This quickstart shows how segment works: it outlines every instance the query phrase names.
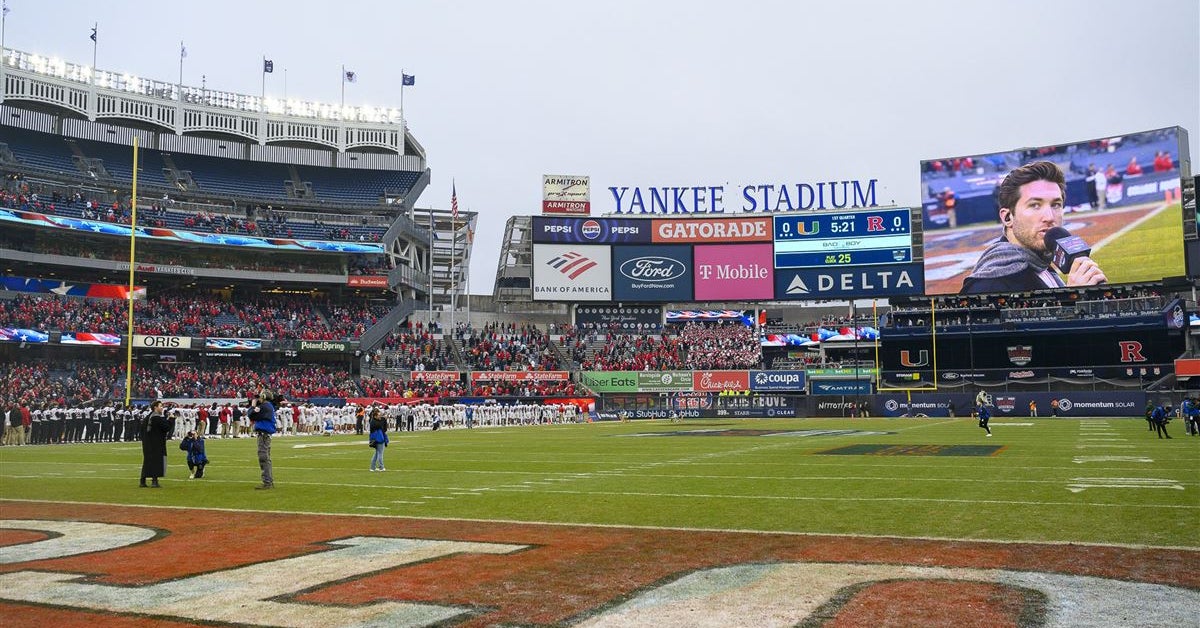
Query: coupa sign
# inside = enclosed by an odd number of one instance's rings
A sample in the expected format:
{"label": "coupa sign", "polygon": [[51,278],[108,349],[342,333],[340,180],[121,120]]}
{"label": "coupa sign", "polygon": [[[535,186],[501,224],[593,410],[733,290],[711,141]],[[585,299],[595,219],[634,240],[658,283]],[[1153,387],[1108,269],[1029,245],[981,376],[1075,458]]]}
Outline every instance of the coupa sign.
{"label": "coupa sign", "polygon": [[804,389],[806,382],[806,372],[801,370],[769,371],[758,370],[750,372],[750,389],[758,391],[800,391]]}

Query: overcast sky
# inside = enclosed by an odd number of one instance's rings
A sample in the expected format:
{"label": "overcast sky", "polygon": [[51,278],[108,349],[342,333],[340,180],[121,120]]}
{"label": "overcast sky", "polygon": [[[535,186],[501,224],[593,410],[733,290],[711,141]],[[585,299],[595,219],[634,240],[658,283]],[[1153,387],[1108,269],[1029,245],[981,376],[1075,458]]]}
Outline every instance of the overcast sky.
{"label": "overcast sky", "polygon": [[1067,142],[1175,125],[1189,130],[1193,165],[1200,153],[1200,5],[1196,0],[999,0],[985,3],[943,0],[783,1],[437,1],[417,2],[205,0],[198,2],[7,0],[6,46],[86,64],[92,59],[91,27],[99,22],[98,67],[173,82],[179,75],[179,41],[186,41],[185,83],[258,95],[263,55],[276,63],[265,89],[270,96],[287,97],[334,103],[340,99],[342,65],[358,74],[358,82],[346,86],[346,104],[399,107],[401,70],[416,77],[416,86],[405,89],[404,106],[409,128],[427,150],[433,181],[417,205],[448,208],[453,178],[461,207],[482,213],[472,269],[472,293],[491,293],[504,222],[509,216],[539,212],[542,174],[591,175],[593,214],[613,210],[609,186],[706,186],[878,179],[878,204],[916,205],[919,201],[918,163],[922,159]]}

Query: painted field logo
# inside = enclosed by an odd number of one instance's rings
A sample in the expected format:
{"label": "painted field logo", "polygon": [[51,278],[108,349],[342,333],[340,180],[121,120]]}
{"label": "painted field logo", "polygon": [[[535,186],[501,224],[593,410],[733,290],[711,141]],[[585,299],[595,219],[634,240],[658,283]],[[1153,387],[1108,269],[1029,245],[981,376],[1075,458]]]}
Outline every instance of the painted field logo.
{"label": "painted field logo", "polygon": [[1028,364],[1032,361],[1032,355],[1033,347],[1029,345],[1019,345],[1017,346],[1008,346],[1007,351],[1010,362],[1017,366],[1024,366]]}
{"label": "painted field logo", "polygon": [[[715,626],[880,625],[883,611],[894,625],[1017,625],[1082,626],[1115,623],[1162,626],[1193,626],[1200,601],[1200,553],[1187,549],[1021,544],[1019,552],[1007,543],[863,538],[692,530],[474,522],[467,535],[460,521],[272,514],[273,526],[290,531],[283,536],[261,528],[263,514],[4,501],[0,530],[0,618],[13,627],[102,625],[377,626]],[[857,455],[949,455],[923,446],[865,445]],[[196,552],[194,548],[219,546],[218,534],[249,540],[235,552]],[[952,455],[988,455],[987,448],[959,445]],[[1076,478],[1076,489],[1094,488],[1093,478]],[[1106,484],[1137,485],[1127,479],[1104,479]],[[931,622],[952,615],[955,621]]]}
{"label": "painted field logo", "polygon": [[585,272],[596,266],[596,262],[588,258],[577,252],[571,251],[562,254],[547,261],[548,265],[554,268],[571,279],[575,279]]}
{"label": "painted field logo", "polygon": [[590,219],[584,222],[583,222],[580,228],[580,234],[586,239],[593,240],[600,236],[602,232],[601,224],[595,220]]}
{"label": "painted field logo", "polygon": [[671,258],[655,256],[646,256],[631,259],[621,264],[618,270],[626,278],[637,281],[670,281],[682,277],[686,272],[685,265]]}

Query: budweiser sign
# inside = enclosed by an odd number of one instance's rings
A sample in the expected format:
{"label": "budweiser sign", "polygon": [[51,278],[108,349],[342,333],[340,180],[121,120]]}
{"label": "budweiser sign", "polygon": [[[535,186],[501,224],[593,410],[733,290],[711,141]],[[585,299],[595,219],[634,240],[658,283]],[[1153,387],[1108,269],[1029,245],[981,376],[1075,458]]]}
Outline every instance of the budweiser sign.
{"label": "budweiser sign", "polygon": [[470,375],[472,382],[487,381],[528,382],[562,382],[569,381],[570,377],[569,372],[561,371],[490,371],[488,372],[472,372]]}
{"label": "budweiser sign", "polygon": [[347,278],[347,287],[377,288],[388,289],[388,278],[385,276],[360,276],[352,275]]}
{"label": "budweiser sign", "polygon": [[749,390],[749,371],[696,371],[693,381],[694,390],[704,392],[737,391]]}

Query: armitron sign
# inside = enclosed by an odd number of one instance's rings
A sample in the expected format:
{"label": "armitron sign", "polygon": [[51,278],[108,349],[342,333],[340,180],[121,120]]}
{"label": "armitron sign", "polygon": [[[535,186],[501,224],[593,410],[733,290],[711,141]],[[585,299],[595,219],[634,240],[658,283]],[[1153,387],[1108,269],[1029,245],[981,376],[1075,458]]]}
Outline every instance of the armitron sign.
{"label": "armitron sign", "polygon": [[590,215],[590,177],[577,175],[543,175],[543,214],[554,214]]}

